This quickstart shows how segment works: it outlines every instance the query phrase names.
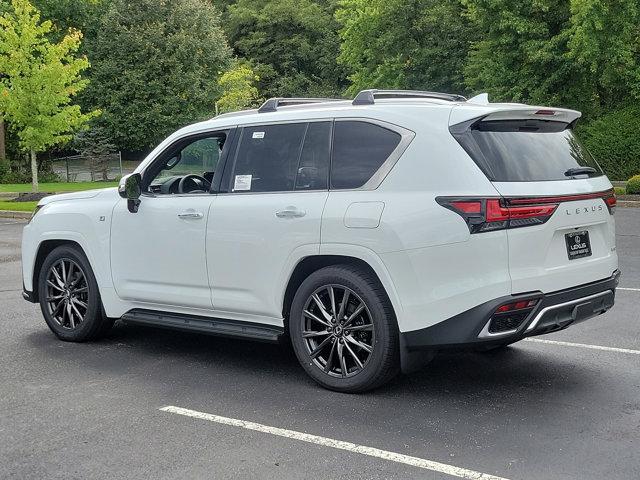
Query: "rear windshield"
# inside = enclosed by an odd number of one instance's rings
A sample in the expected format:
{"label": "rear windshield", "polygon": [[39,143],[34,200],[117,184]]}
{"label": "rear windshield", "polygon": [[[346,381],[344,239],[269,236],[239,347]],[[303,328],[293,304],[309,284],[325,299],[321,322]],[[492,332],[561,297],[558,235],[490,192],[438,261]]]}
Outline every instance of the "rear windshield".
{"label": "rear windshield", "polygon": [[512,120],[508,121],[489,121],[479,122],[463,132],[453,134],[491,181],[512,182],[565,180],[575,178],[584,178],[603,175],[601,168],[590,154],[580,143],[571,129],[566,123],[543,120]]}

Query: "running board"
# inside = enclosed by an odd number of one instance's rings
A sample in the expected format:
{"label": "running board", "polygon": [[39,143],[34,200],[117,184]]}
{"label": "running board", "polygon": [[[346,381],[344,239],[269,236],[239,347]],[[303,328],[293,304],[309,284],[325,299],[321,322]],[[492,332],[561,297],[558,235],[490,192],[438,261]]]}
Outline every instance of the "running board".
{"label": "running board", "polygon": [[207,317],[139,309],[133,309],[124,314],[120,319],[129,324],[149,326],[195,332],[227,337],[251,339],[266,342],[278,342],[280,337],[284,334],[284,328],[275,326],[259,324],[241,321]]}

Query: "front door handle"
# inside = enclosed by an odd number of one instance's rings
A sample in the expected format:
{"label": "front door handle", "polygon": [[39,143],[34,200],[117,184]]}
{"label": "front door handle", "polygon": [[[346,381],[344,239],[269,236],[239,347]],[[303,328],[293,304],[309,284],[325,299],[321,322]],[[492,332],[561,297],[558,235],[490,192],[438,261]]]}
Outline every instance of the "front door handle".
{"label": "front door handle", "polygon": [[182,212],[178,214],[178,217],[182,219],[199,219],[203,218],[203,213],[194,211],[192,210],[187,210],[189,211]]}
{"label": "front door handle", "polygon": [[298,218],[306,216],[306,211],[297,209],[296,207],[291,206],[286,208],[275,213],[276,217],[281,218]]}

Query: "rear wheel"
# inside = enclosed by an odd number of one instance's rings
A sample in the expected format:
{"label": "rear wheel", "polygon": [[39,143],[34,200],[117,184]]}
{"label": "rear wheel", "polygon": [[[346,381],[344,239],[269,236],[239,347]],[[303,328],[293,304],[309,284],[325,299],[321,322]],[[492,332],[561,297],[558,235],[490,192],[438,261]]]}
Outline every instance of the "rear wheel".
{"label": "rear wheel", "polygon": [[312,273],[300,286],[293,300],[289,322],[290,335],[295,352],[302,366],[311,377],[322,386],[333,390],[345,392],[360,392],[375,388],[390,380],[398,371],[398,329],[391,305],[379,281],[366,271],[346,265],[327,267]]}
{"label": "rear wheel", "polygon": [[58,338],[67,341],[81,342],[95,339],[107,333],[113,324],[113,320],[107,318],[103,311],[97,283],[94,274],[84,253],[77,247],[65,245],[58,247],[48,254],[42,266],[39,276],[38,285],[39,301],[43,315],[48,326]]}

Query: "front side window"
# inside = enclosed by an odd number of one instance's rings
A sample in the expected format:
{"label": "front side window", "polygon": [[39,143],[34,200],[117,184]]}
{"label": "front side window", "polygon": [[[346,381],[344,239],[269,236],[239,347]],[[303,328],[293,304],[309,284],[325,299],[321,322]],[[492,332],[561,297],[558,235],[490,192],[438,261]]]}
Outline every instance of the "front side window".
{"label": "front side window", "polygon": [[212,180],[222,153],[227,136],[224,132],[213,135],[182,142],[165,155],[165,158],[158,167],[157,173],[153,177],[149,185],[149,192],[156,194],[206,193],[210,190]]}
{"label": "front side window", "polygon": [[334,126],[333,149],[331,172],[331,189],[353,189],[361,187],[368,181],[389,157],[401,141],[401,135],[382,126],[362,121],[336,121]]}
{"label": "front side window", "polygon": [[[236,156],[234,172],[231,181],[232,192],[275,192],[292,191],[296,188],[310,188],[318,182],[318,168],[311,165],[304,169],[298,180],[299,164],[303,148],[303,144],[309,123],[294,123],[288,124],[253,126],[243,128]],[[312,159],[307,161],[314,163]],[[306,153],[307,159],[310,154]]]}

